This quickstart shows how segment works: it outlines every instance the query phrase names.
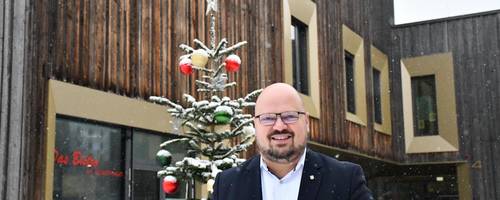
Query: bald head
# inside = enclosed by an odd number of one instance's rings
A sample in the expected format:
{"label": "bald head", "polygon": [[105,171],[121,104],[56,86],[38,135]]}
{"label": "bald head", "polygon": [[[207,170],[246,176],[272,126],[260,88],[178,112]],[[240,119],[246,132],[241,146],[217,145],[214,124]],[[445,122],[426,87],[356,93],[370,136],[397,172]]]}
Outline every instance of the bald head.
{"label": "bald head", "polygon": [[287,111],[304,111],[304,106],[300,96],[296,89],[289,85],[284,83],[275,83],[265,88],[259,96],[256,102],[255,110],[255,114],[258,115],[264,113],[277,113]]}

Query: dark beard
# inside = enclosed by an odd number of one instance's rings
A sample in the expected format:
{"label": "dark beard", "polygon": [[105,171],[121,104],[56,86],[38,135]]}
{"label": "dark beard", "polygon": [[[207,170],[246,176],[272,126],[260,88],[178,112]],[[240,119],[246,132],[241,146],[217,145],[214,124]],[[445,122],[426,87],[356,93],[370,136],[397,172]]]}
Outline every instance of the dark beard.
{"label": "dark beard", "polygon": [[271,161],[279,163],[289,163],[295,160],[302,155],[303,151],[304,151],[305,147],[304,145],[300,145],[297,147],[293,147],[287,151],[281,153],[276,150],[272,148],[262,151],[263,156],[270,160]]}
{"label": "dark beard", "polygon": [[[284,152],[280,152],[276,149],[274,149],[271,145],[268,150],[263,146],[260,145],[259,142],[256,143],[262,155],[263,156],[270,161],[278,163],[289,163],[299,158],[303,153],[305,149],[305,145],[307,144],[307,138],[304,144],[300,144],[296,147],[293,142],[292,145],[289,149]],[[271,140],[272,135],[277,134],[279,134],[288,133],[292,135],[292,139],[295,135],[296,134],[287,130],[283,130],[285,131],[275,131],[268,135],[266,139]]]}

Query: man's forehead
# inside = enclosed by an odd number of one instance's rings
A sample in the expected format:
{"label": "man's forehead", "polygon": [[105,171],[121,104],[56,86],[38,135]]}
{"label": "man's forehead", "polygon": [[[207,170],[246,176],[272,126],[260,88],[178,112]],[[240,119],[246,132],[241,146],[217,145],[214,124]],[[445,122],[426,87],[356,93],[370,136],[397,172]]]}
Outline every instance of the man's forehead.
{"label": "man's forehead", "polygon": [[[302,110],[303,106],[302,101],[299,94],[294,88],[289,85],[282,83],[276,83],[265,88],[262,93],[258,97],[255,108],[256,112],[260,111],[262,106],[289,106]],[[264,109],[270,109],[269,107]]]}

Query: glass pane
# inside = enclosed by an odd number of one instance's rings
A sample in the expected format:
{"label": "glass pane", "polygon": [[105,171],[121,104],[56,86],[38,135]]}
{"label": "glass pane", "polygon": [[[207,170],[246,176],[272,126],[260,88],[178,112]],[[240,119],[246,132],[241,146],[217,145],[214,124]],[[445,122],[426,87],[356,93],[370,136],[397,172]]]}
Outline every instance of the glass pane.
{"label": "glass pane", "polygon": [[[157,171],[161,169],[161,166],[156,159],[156,154],[160,148],[160,144],[170,139],[176,138],[174,136],[162,135],[140,130],[134,130],[133,137],[133,145],[132,156],[134,172],[133,176],[134,182],[133,188],[134,194],[134,199],[157,199],[161,196],[167,199],[181,199],[185,198],[186,189],[185,186],[185,182],[179,180],[179,189],[173,194],[163,194],[161,187],[161,180],[156,176]],[[186,156],[187,146],[181,143],[173,143],[166,149],[172,153],[172,165],[176,162],[181,160]]]}
{"label": "glass pane", "polygon": [[354,59],[354,55],[350,54],[349,52],[345,51],[345,58],[346,86],[347,109],[347,111],[354,114],[356,113],[355,96],[355,88]]}
{"label": "glass pane", "polygon": [[380,71],[375,68],[373,68],[373,85],[374,105],[374,121],[379,124],[382,124],[382,117],[381,104],[381,100],[380,75]]}
{"label": "glass pane", "polygon": [[291,38],[292,45],[293,77],[293,86],[300,92],[304,94],[309,94],[308,81],[308,63],[307,54],[308,50],[307,41],[307,35],[308,29],[307,25],[296,18],[292,17],[291,33],[293,34]]}
{"label": "glass pane", "polygon": [[[137,130],[134,130],[133,139],[133,158],[134,168],[157,170],[161,168],[160,164],[156,161],[156,154],[160,149],[160,144],[170,139],[176,138],[175,136],[163,135],[156,134],[149,132]],[[173,143],[166,148],[172,155],[172,164],[183,159],[186,155],[187,150],[187,146],[181,143]]]}
{"label": "glass pane", "polygon": [[134,199],[149,200],[156,200],[160,199],[160,178],[158,178],[155,171],[138,170],[134,170],[133,174],[133,179],[134,189],[133,191],[134,195]]}
{"label": "glass pane", "polygon": [[413,102],[414,128],[414,132],[415,136],[421,136],[438,135],[437,110],[436,102],[435,79],[434,74],[429,76],[413,77],[411,79],[412,94]]}
{"label": "glass pane", "polygon": [[75,119],[70,119],[58,117],[56,121],[56,140],[55,149],[54,184],[53,199],[63,199],[67,200],[78,199],[92,199],[115,200],[123,199],[124,183],[124,146],[122,130],[119,128],[97,124]]}

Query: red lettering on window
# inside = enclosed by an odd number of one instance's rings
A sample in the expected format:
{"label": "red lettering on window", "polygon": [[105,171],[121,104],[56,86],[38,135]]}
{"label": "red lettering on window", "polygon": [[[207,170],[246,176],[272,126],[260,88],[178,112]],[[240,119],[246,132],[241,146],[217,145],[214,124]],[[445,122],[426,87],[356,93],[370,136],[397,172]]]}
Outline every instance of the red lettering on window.
{"label": "red lettering on window", "polygon": [[90,168],[83,172],[87,175],[107,176],[118,177],[124,177],[124,173],[125,172],[112,170],[96,169],[95,168],[99,166],[99,161],[95,159],[94,159],[92,155],[84,156],[83,157],[81,151],[76,150],[71,154],[73,159],[69,163],[70,159],[68,155],[61,154],[57,149],[54,149],[54,157],[55,163],[61,165],[66,166],[85,167]]}
{"label": "red lettering on window", "polygon": [[92,167],[96,167],[99,165],[99,161],[93,158],[91,154],[86,157],[81,156],[81,152],[79,151],[74,151],[73,154],[73,159],[72,164],[75,166]]}
{"label": "red lettering on window", "polygon": [[69,157],[64,155],[60,154],[58,150],[55,149],[54,152],[54,157],[56,164],[63,165],[68,165]]}
{"label": "red lettering on window", "polygon": [[57,149],[54,149],[54,159],[56,163],[57,164],[67,166],[67,165],[72,164],[74,166],[78,166],[87,167],[91,168],[99,166],[99,161],[95,159],[94,159],[92,155],[84,156],[83,157],[81,152],[77,150],[72,153],[72,158],[71,163],[68,163],[70,159],[68,155],[61,154]]}

